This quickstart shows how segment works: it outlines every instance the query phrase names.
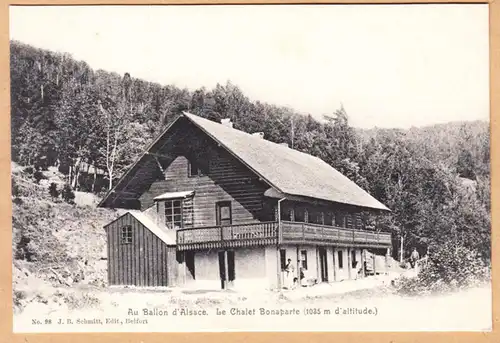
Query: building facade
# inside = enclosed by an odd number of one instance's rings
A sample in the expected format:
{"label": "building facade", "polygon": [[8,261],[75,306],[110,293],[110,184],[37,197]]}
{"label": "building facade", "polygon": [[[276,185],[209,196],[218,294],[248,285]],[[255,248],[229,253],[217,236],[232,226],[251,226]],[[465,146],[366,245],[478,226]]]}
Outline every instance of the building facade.
{"label": "building facade", "polygon": [[161,286],[193,287],[206,289],[226,288],[274,289],[290,285],[290,268],[297,283],[333,282],[361,277],[367,273],[367,252],[375,252],[381,255],[388,254],[391,244],[391,234],[379,230],[372,222],[373,218],[389,210],[366,192],[326,163],[317,158],[266,140],[259,134],[251,135],[232,128],[231,122],[216,123],[185,112],[171,124],[148,148],[98,205],[104,207],[130,209],[127,213],[105,227],[108,239],[108,280],[110,285]]}

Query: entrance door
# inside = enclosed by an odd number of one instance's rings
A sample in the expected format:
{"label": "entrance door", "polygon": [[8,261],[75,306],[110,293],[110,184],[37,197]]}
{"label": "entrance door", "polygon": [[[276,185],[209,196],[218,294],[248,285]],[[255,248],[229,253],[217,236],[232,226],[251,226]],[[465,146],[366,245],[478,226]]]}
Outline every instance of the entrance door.
{"label": "entrance door", "polygon": [[219,267],[219,271],[221,283],[221,289],[227,289],[232,288],[235,278],[235,262],[234,251],[219,251],[218,256]]}
{"label": "entrance door", "polygon": [[318,249],[320,265],[320,271],[321,281],[323,282],[327,282],[328,280],[328,275],[327,256],[326,249],[323,247],[319,247]]}

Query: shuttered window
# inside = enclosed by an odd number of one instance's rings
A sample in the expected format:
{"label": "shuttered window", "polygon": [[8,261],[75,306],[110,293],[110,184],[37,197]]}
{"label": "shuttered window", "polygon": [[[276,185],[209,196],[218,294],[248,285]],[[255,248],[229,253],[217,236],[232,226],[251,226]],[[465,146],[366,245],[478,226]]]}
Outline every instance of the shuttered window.
{"label": "shuttered window", "polygon": [[346,223],[345,227],[348,228],[353,228],[353,226],[352,215],[350,214],[346,214],[345,220],[346,218]]}
{"label": "shuttered window", "polygon": [[354,215],[355,221],[355,228],[359,230],[364,229],[364,224],[361,213],[357,213]]}
{"label": "shuttered window", "polygon": [[193,227],[194,223],[194,217],[193,208],[194,210],[193,203],[193,198],[188,198],[183,200],[182,208],[183,222],[183,228]]}

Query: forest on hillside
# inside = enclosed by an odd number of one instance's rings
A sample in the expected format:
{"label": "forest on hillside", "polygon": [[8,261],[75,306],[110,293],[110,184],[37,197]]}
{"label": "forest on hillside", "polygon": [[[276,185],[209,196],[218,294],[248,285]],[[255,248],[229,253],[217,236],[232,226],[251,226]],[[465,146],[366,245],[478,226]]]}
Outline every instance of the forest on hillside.
{"label": "forest on hillside", "polygon": [[486,260],[490,258],[490,146],[488,122],[457,122],[412,129],[356,129],[349,125],[348,109],[336,108],[321,121],[288,108],[251,100],[233,83],[218,84],[212,89],[201,88],[194,91],[145,81],[128,74],[122,75],[101,70],[93,70],[85,62],[76,60],[68,54],[44,50],[11,40],[10,49],[12,160],[21,165],[41,169],[56,165],[67,177],[67,182],[75,189],[82,187],[79,183],[79,170],[84,162],[105,171],[106,185],[102,190],[94,185],[85,191],[100,192],[108,190],[124,171],[163,128],[184,110],[212,120],[231,118],[235,128],[248,132],[263,132],[266,139],[276,142],[287,142],[290,147],[319,157],[350,178],[391,209],[391,213],[380,218],[384,227],[392,232],[396,238],[403,237],[405,248],[416,246],[423,252],[444,247],[462,247]]}

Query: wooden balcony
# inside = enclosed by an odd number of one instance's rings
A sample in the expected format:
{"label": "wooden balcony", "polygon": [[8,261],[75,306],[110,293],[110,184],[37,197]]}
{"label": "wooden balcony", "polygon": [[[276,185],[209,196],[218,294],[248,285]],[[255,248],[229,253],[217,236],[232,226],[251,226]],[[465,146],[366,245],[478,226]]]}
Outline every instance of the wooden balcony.
{"label": "wooden balcony", "polygon": [[375,248],[384,248],[391,247],[392,243],[390,233],[359,230],[308,223],[281,221],[280,242],[284,243],[301,244],[316,244],[342,246],[353,246]]}
{"label": "wooden balcony", "polygon": [[183,229],[177,230],[177,249],[182,251],[203,249],[224,248],[278,244],[305,244],[366,247],[371,248],[387,248],[391,246],[391,234],[386,232],[378,232],[357,230],[330,226],[307,223],[282,221],[281,226],[276,222],[268,222],[206,227]]}
{"label": "wooden balcony", "polygon": [[257,223],[222,226],[205,227],[186,229],[181,229],[177,231],[177,250],[183,250],[208,249],[217,248],[227,248],[249,246],[277,244],[278,232],[278,222],[263,222]]}

